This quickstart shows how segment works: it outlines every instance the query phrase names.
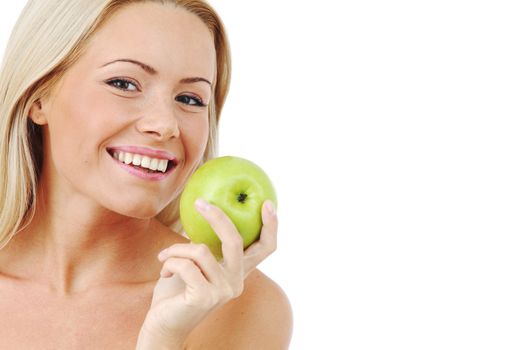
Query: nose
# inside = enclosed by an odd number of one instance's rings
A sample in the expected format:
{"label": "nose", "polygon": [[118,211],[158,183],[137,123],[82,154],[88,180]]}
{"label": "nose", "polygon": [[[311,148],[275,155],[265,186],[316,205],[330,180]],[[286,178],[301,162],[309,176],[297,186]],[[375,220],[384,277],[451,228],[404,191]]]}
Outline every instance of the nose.
{"label": "nose", "polygon": [[176,115],[173,103],[172,101],[158,101],[152,104],[151,108],[144,110],[144,116],[137,121],[136,126],[139,132],[153,138],[157,141],[167,141],[173,138],[173,137],[178,138],[180,135],[179,122]]}

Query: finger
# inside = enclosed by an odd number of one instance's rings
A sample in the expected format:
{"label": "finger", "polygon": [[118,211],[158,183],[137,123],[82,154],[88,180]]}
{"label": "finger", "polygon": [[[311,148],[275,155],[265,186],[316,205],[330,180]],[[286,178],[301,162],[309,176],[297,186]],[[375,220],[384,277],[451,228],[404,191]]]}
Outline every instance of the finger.
{"label": "finger", "polygon": [[244,261],[245,277],[256,268],[256,266],[277,249],[278,217],[274,206],[270,200],[268,200],[263,204],[262,215],[263,224],[259,240],[254,243],[249,247],[248,247],[244,253]]}
{"label": "finger", "polygon": [[[216,303],[216,298],[214,293],[211,292],[215,289],[213,287],[206,279],[199,268],[190,259],[176,258],[167,258],[164,264],[161,272],[167,270],[174,275],[179,276],[186,286],[183,299],[185,301],[186,305],[210,307]],[[176,296],[173,302],[178,297]]]}
{"label": "finger", "polygon": [[202,273],[199,267],[192,261],[188,259],[172,257],[167,259],[164,263],[160,273],[161,277],[166,277],[166,275],[177,275],[189,286],[193,288],[199,288],[197,289],[205,288],[209,285],[208,281]]}
{"label": "finger", "polygon": [[162,262],[171,257],[191,259],[200,269],[208,281],[213,284],[218,285],[221,280],[222,271],[221,267],[209,249],[205,244],[183,243],[179,243],[173,245],[159,253],[159,260]]}
{"label": "finger", "polygon": [[221,247],[223,255],[224,263],[225,268],[235,274],[241,274],[243,269],[242,264],[243,252],[244,248],[243,244],[243,240],[235,226],[228,216],[218,207],[207,202],[201,199],[198,199],[195,204],[196,208],[209,223],[212,228],[222,242]]}

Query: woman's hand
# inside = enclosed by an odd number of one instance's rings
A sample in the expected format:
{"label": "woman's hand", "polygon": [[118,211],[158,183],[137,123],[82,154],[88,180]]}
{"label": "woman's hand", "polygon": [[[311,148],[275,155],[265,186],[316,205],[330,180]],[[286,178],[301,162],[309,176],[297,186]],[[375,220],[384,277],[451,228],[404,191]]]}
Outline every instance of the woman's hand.
{"label": "woman's hand", "polygon": [[196,208],[210,224],[222,243],[223,262],[218,262],[206,245],[189,243],[173,245],[160,253],[158,259],[164,263],[160,273],[161,277],[155,287],[151,306],[140,333],[137,349],[146,350],[160,349],[164,347],[175,348],[181,347],[186,337],[197,324],[216,308],[241,295],[244,287],[244,280],[255,267],[276,249],[276,240],[278,220],[270,200],[264,203],[262,211],[263,226],[259,240],[243,252],[243,240],[233,223],[221,209],[204,201],[196,201]]}

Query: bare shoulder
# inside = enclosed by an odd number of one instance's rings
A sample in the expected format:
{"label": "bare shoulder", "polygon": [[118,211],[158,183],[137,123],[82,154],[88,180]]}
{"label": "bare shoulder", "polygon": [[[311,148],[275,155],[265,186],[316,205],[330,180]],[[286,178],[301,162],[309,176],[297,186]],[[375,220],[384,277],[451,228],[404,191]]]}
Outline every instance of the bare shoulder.
{"label": "bare shoulder", "polygon": [[230,350],[245,349],[269,349],[273,350],[288,349],[291,338],[293,322],[291,306],[289,300],[281,287],[259,270],[254,270],[245,281],[245,286],[243,294],[210,314],[190,335],[187,340],[185,349],[215,349],[219,350],[226,349]]}

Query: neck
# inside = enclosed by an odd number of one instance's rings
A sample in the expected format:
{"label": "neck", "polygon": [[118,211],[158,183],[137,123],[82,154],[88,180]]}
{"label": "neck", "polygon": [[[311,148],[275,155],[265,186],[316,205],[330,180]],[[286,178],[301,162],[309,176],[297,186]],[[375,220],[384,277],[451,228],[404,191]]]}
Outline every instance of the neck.
{"label": "neck", "polygon": [[29,280],[47,285],[55,293],[67,295],[85,291],[91,288],[119,284],[128,284],[147,283],[158,277],[158,271],[154,274],[150,265],[142,263],[148,256],[154,259],[160,250],[166,247],[166,240],[152,238],[160,224],[154,219],[141,219],[126,217],[103,208],[82,195],[55,196],[39,192],[34,219],[7,245],[1,266],[3,270],[7,264],[10,273],[25,280]]}

